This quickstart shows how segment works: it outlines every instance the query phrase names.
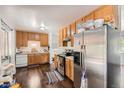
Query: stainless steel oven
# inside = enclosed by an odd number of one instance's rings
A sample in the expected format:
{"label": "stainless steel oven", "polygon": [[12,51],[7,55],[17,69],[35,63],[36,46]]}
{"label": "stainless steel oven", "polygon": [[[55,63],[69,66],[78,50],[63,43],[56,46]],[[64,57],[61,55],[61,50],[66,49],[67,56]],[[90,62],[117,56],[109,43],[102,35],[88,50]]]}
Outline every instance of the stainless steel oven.
{"label": "stainless steel oven", "polygon": [[65,55],[58,55],[58,64],[57,69],[59,73],[63,76],[65,76]]}

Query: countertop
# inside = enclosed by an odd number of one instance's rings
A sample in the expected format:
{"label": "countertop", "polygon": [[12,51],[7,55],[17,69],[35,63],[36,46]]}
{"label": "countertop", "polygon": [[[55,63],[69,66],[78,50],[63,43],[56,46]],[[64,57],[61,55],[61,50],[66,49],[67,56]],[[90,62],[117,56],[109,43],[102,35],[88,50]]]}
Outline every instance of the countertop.
{"label": "countertop", "polygon": [[66,56],[67,60],[68,59],[74,60],[74,56]]}
{"label": "countertop", "polygon": [[34,52],[36,53],[16,53],[16,55],[25,55],[36,54],[48,54],[50,52],[41,52],[43,53],[36,52],[38,53]]}

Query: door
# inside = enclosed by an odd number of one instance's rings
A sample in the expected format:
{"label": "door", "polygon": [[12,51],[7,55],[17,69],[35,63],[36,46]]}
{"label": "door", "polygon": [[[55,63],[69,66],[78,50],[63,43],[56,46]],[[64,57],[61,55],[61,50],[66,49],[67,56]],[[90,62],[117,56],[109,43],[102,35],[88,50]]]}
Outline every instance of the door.
{"label": "door", "polygon": [[107,72],[107,68],[106,55],[107,55],[106,52],[106,29],[105,27],[107,26],[103,26],[103,27],[97,29],[93,31],[85,31],[84,34],[84,60],[86,68],[86,72],[88,80],[88,87],[91,88],[102,88],[106,87],[107,80],[106,79],[107,75],[106,70]]}

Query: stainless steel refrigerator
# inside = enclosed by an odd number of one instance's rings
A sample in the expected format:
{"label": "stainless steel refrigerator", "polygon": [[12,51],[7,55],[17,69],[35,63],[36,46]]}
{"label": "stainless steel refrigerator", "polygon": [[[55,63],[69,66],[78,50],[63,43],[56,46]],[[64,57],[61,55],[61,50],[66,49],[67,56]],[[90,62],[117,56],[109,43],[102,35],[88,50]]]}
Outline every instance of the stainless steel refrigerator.
{"label": "stainless steel refrigerator", "polygon": [[[82,49],[81,48],[82,54],[82,60],[80,60],[81,64],[82,64],[81,67],[83,67],[82,72],[83,73],[85,72],[86,76],[88,82],[87,87],[90,88],[98,88],[115,87],[119,87],[119,80],[118,76],[120,72],[120,66],[117,65],[120,65],[120,57],[119,48],[120,32],[112,28],[107,25],[104,25],[94,30],[84,31],[82,34],[82,45],[80,45]],[[74,70],[76,70],[75,67]],[[116,67],[116,71],[115,69]],[[83,71],[84,69],[85,71]],[[75,80],[77,79],[73,79]],[[77,81],[73,81],[75,82]]]}

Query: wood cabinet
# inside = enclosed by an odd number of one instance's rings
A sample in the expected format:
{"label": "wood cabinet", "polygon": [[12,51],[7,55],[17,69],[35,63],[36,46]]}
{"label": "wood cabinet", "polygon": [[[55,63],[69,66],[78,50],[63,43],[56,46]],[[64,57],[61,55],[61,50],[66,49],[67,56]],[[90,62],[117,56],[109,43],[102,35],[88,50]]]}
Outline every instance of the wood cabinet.
{"label": "wood cabinet", "polygon": [[63,28],[63,32],[62,30],[63,34],[62,33],[63,36],[63,41],[67,36],[67,27]]}
{"label": "wood cabinet", "polygon": [[38,54],[29,54],[28,57],[28,65],[41,64],[49,63],[49,53],[40,53]]}
{"label": "wood cabinet", "polygon": [[48,42],[48,38],[49,40],[48,35],[48,34],[43,33],[39,33],[29,32],[21,31],[17,30],[16,33],[16,47],[18,48],[23,47],[27,47],[28,46],[28,42],[29,40],[34,41],[40,41],[41,45],[41,46],[46,47],[47,47],[49,43]]}
{"label": "wood cabinet", "polygon": [[48,63],[49,61],[49,54],[48,53],[44,53],[43,55],[42,53],[42,59],[41,64]]}
{"label": "wood cabinet", "polygon": [[34,55],[32,54],[28,54],[28,65],[31,65],[35,64],[34,57]]}
{"label": "wood cabinet", "polygon": [[35,65],[36,64],[40,64],[42,61],[42,54],[34,54],[33,57]]}
{"label": "wood cabinet", "polygon": [[22,32],[22,41],[23,45],[21,46],[26,47],[28,46],[28,32]]}
{"label": "wood cabinet", "polygon": [[34,37],[35,41],[40,41],[40,33],[34,33]]}
{"label": "wood cabinet", "polygon": [[58,58],[56,54],[54,56],[54,63],[56,69],[58,66]]}
{"label": "wood cabinet", "polygon": [[[73,32],[78,33],[77,25],[81,23],[82,22],[87,22],[89,20],[94,19],[92,20],[101,19],[109,20],[109,23],[110,21],[113,25],[117,26],[117,22],[118,24],[117,20],[118,22],[117,17],[118,17],[117,12],[117,6],[113,5],[106,5],[102,6],[95,10],[85,16],[82,17],[76,20],[75,23],[71,23],[70,30],[71,28],[71,33],[75,33]],[[59,40],[62,40],[58,42],[63,42],[63,38],[64,40],[66,36],[67,38],[67,32],[66,27],[64,28],[62,28],[62,39]],[[74,37],[72,35],[74,34],[71,34],[71,45],[73,46],[74,41]],[[64,45],[63,43],[62,46]]]}
{"label": "wood cabinet", "polygon": [[95,19],[94,14],[94,12],[91,13],[87,15],[83,18],[85,23],[86,22],[89,20],[94,20]]}
{"label": "wood cabinet", "polygon": [[73,48],[74,44],[74,35],[76,32],[76,22],[75,22],[70,25],[71,35],[71,45]]}
{"label": "wood cabinet", "polygon": [[65,62],[66,66],[66,76],[73,81],[74,81],[74,66],[73,59],[66,58],[66,64]]}
{"label": "wood cabinet", "polygon": [[95,20],[96,19],[97,19],[101,18],[106,19],[106,17],[112,17],[114,20],[115,16],[115,11],[114,7],[116,6],[110,5],[107,5],[103,6],[94,11]]}
{"label": "wood cabinet", "polygon": [[33,32],[29,32],[28,35],[28,40],[35,40],[35,34]]}
{"label": "wood cabinet", "polygon": [[22,46],[23,46],[23,40],[22,36],[23,36],[21,31],[16,31],[16,47],[19,48]]}
{"label": "wood cabinet", "polygon": [[42,33],[41,32],[40,37],[41,46],[45,47],[48,46],[48,41],[49,43],[48,38],[48,34]]}

